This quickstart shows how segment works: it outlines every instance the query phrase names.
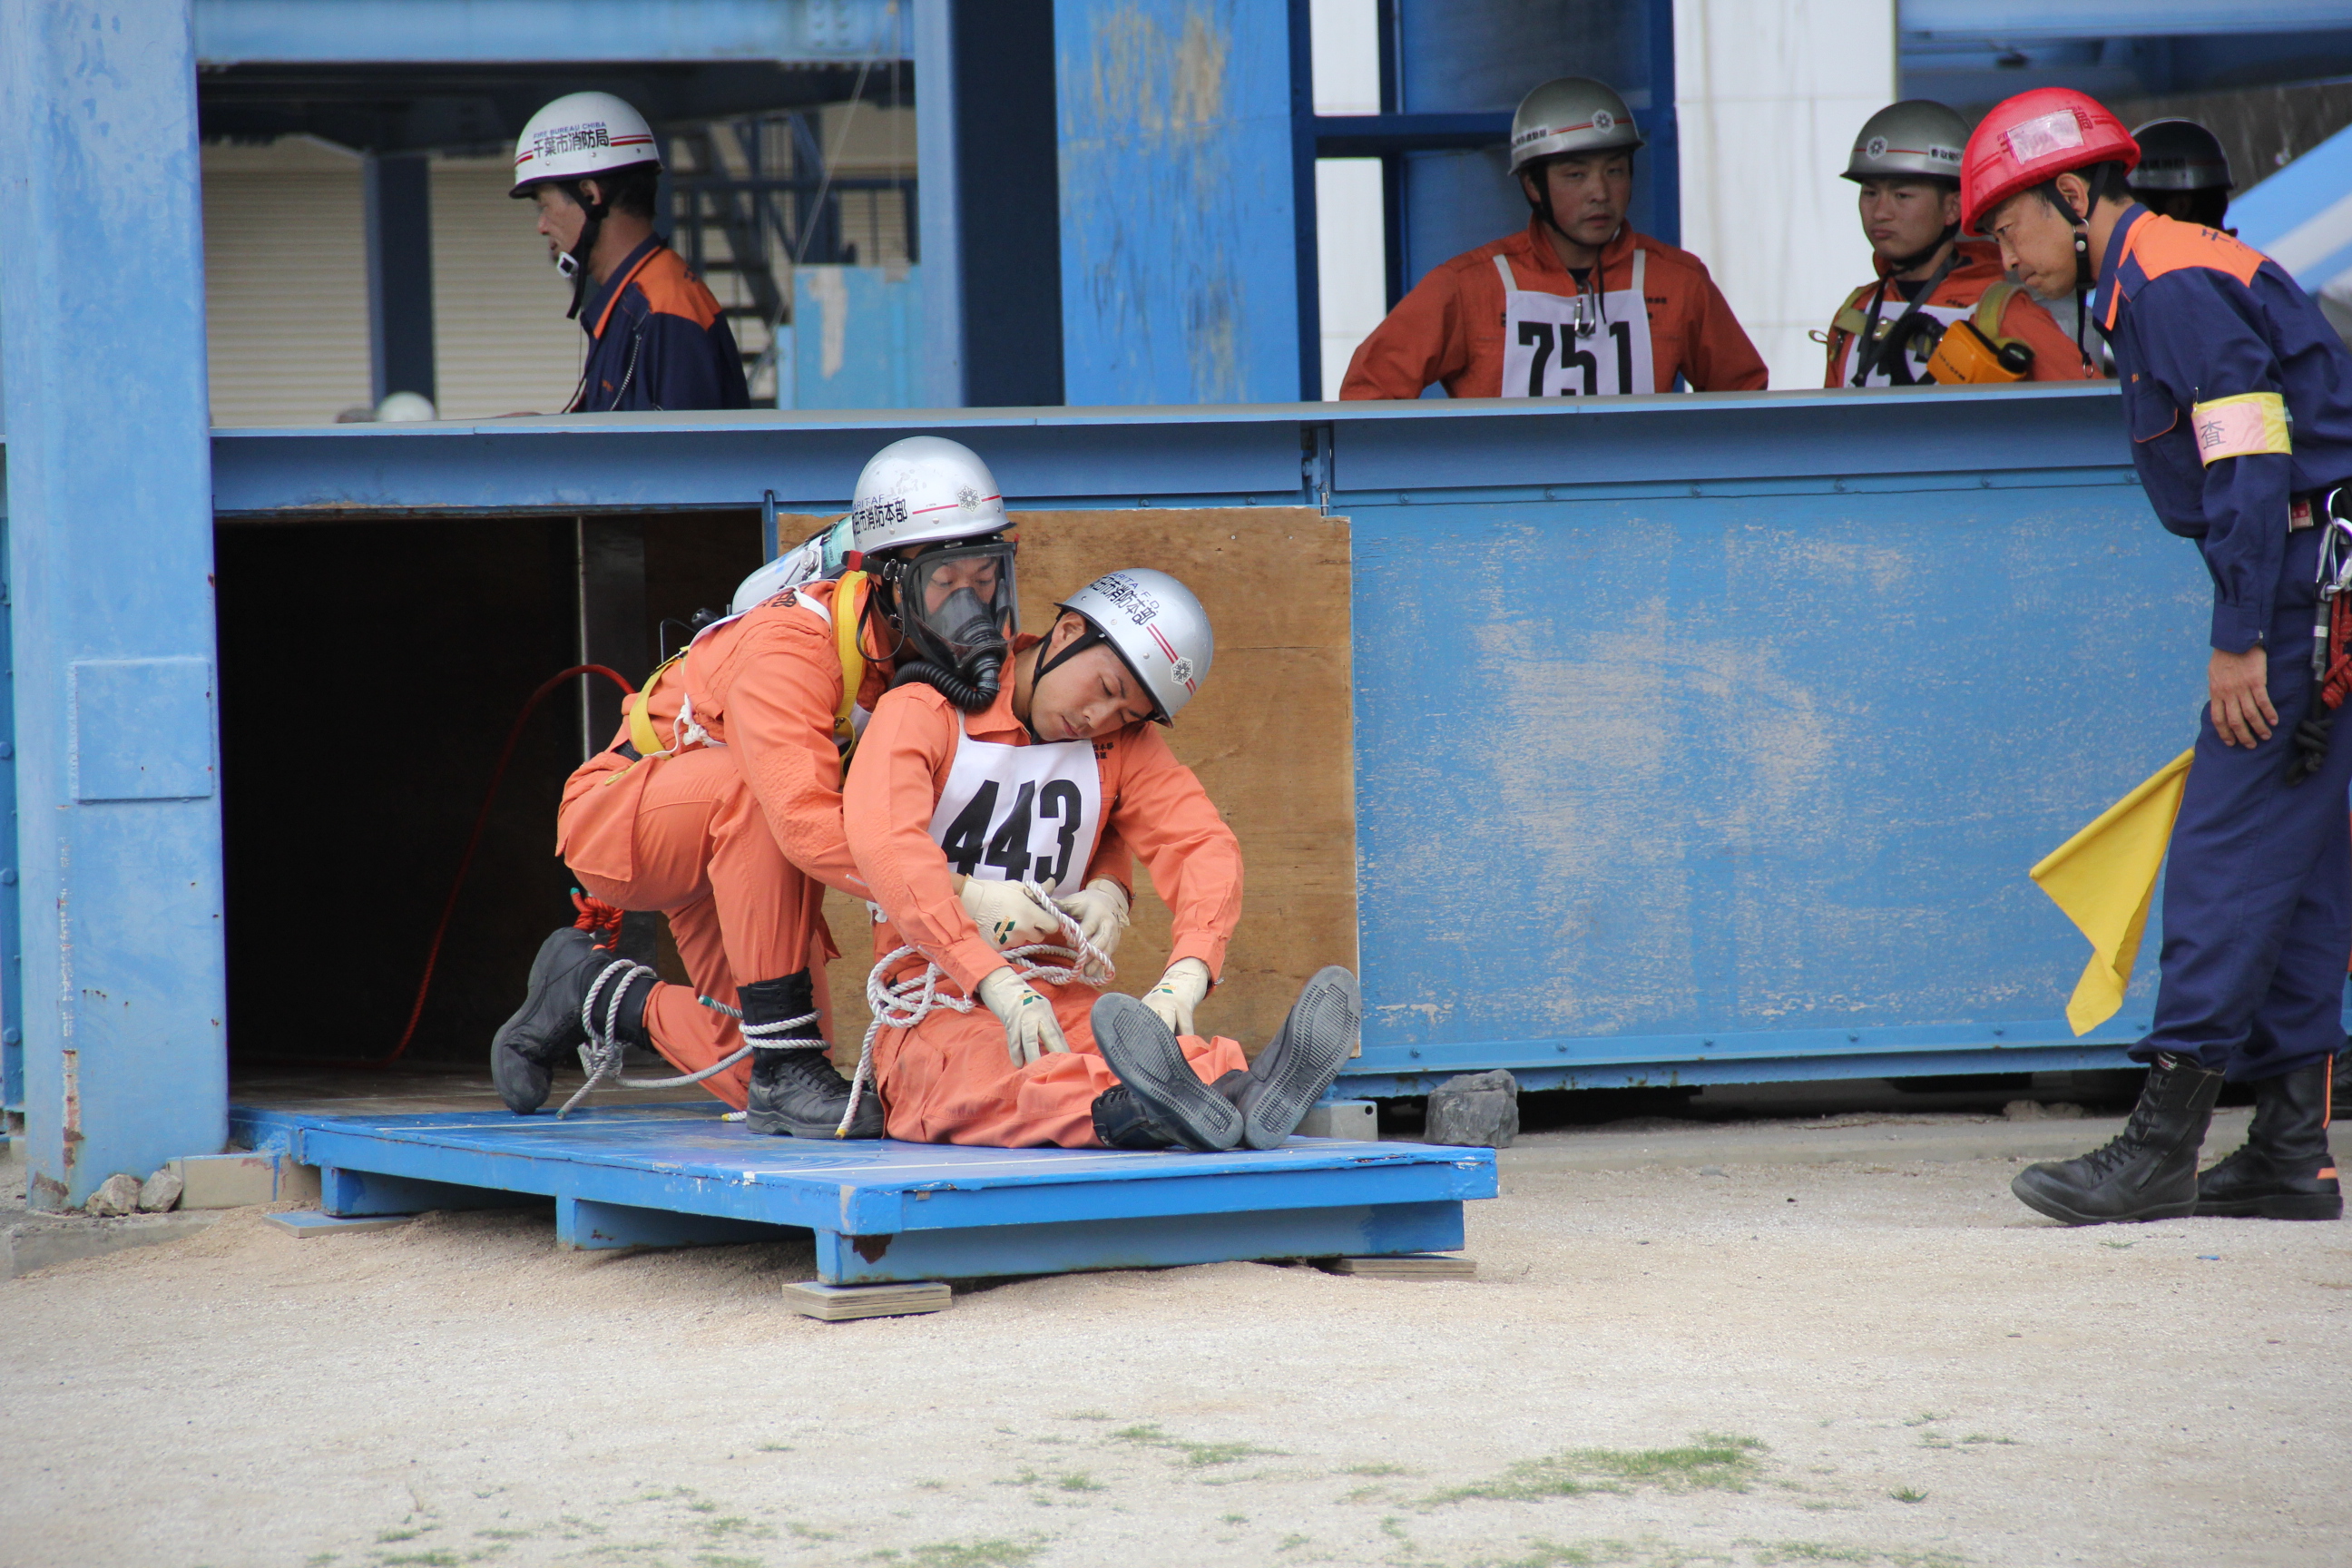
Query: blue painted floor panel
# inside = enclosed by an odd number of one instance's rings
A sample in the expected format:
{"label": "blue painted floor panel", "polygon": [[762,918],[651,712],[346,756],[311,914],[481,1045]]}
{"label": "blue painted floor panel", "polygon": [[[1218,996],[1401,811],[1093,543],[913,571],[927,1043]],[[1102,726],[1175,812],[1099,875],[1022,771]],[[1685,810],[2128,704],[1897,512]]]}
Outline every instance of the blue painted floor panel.
{"label": "blue painted floor panel", "polygon": [[499,1205],[520,1194],[555,1198],[560,1243],[583,1248],[758,1240],[795,1226],[815,1233],[820,1279],[847,1284],[1266,1258],[1451,1251],[1463,1246],[1463,1202],[1497,1195],[1492,1150],[1297,1138],[1279,1150],[1209,1154],[1047,1149],[1011,1150],[897,1142],[764,1138],[724,1119],[719,1104],[668,1104],[591,1109],[563,1121],[497,1112],[352,1115],[242,1108],[232,1110],[232,1136],[255,1149],[279,1150],[320,1170],[325,1213],[351,1215]]}

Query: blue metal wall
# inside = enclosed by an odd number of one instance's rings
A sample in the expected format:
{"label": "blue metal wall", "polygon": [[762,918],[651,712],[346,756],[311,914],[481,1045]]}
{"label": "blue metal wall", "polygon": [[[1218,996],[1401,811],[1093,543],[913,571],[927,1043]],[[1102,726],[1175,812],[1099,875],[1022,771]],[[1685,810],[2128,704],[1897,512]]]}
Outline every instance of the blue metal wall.
{"label": "blue metal wall", "polygon": [[2078,1042],[2060,1016],[2086,946],[2025,878],[2028,867],[2189,742],[2200,698],[2206,584],[2193,550],[2158,529],[2136,487],[2111,386],[1968,392],[1717,395],[1553,403],[1335,405],[1166,413],[1075,410],[785,419],[760,414],[500,422],[471,429],[393,426],[218,436],[215,464],[223,511],[287,519],[366,510],[638,510],[750,504],[770,488],[794,510],[838,507],[866,454],[904,433],[950,433],[984,453],[1016,506],[1327,504],[1352,520],[1360,940],[1370,1016],[1355,1091],[1412,1092],[1423,1075],[1505,1065],[1532,1084],[1733,1080],[2115,1065],[2147,1020],[2152,963],[2116,1020]]}
{"label": "blue metal wall", "polygon": [[1227,404],[1296,399],[1300,390],[1288,12],[1269,0],[1058,0],[1055,8],[1060,176],[1065,398],[1072,405]]}
{"label": "blue metal wall", "polygon": [[68,0],[0,0],[0,180],[11,214],[7,263],[0,268],[0,353],[5,353],[6,470],[21,907],[32,935],[24,963],[25,1095],[34,1205],[76,1205],[111,1173],[149,1173],[171,1157],[219,1150],[226,1130],[220,815],[215,789],[211,526],[194,63],[185,7]]}
{"label": "blue metal wall", "polygon": [[[2096,391],[2069,402],[1972,403],[1931,447],[1906,423],[1950,405],[1842,408],[1823,398],[1748,399],[1734,429],[1715,398],[1654,405],[1646,417],[1551,420],[1549,452],[1515,464],[1454,462],[1426,426],[1393,420],[1338,427],[1333,505],[1353,520],[1360,922],[1369,1019],[1358,1089],[1410,1091],[1418,1074],[1507,1066],[1538,1087],[1990,1069],[1983,1052],[2014,1053],[2018,1067],[2104,1066],[2147,1026],[2153,963],[2111,1024],[2078,1043],[2061,1015],[2087,950],[2024,873],[2031,864],[2193,739],[2210,588],[2193,551],[2154,525],[2117,440],[2083,426],[2113,395]],[[1877,471],[1831,433],[1875,424],[1914,471]],[[1973,437],[2005,463],[1998,474],[1953,466]],[[2029,410],[2090,440],[2027,441]],[[1776,424],[1792,438],[1778,459],[1767,450]],[[1984,416],[2021,421],[2005,439]]]}

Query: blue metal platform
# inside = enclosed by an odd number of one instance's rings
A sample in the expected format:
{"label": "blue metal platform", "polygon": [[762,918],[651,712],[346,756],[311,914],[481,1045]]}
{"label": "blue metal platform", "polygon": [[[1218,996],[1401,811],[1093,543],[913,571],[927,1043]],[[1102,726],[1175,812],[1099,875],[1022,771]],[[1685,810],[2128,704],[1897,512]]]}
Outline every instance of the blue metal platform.
{"label": "blue metal platform", "polygon": [[1464,1201],[1498,1195],[1492,1150],[1298,1138],[1275,1151],[1200,1154],[776,1139],[747,1132],[714,1102],[587,1110],[566,1120],[495,1112],[342,1116],[238,1107],[231,1111],[235,1140],[321,1169],[323,1212],[338,1216],[509,1205],[520,1195],[554,1198],[559,1246],[596,1248],[775,1239],[785,1226],[814,1232],[819,1279],[827,1284],[862,1284],[1241,1260],[1453,1251],[1464,1245]]}

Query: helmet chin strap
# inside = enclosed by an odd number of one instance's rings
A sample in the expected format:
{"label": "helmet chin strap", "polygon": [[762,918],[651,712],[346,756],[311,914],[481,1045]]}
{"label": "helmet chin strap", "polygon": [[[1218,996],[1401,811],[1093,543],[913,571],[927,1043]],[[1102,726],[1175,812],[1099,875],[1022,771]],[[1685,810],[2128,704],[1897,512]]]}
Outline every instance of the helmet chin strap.
{"label": "helmet chin strap", "polygon": [[583,307],[590,278],[589,257],[596,243],[603,221],[609,212],[609,204],[601,198],[592,202],[586,199],[581,182],[572,182],[571,192],[585,216],[580,237],[570,251],[560,256],[555,264],[559,272],[572,282],[572,298],[566,320],[576,320]]}
{"label": "helmet chin strap", "polygon": [[1887,258],[1888,276],[1897,276],[1925,265],[1958,236],[1960,226],[1955,223],[1945,226],[1936,240],[1923,249],[1906,257]]}

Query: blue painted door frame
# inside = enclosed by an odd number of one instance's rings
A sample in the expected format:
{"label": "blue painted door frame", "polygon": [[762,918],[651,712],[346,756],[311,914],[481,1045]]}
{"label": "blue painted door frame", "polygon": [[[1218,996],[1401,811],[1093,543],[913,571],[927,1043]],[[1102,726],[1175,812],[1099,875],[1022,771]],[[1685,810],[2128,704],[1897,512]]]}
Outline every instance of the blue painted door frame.
{"label": "blue painted door frame", "polygon": [[148,1174],[171,1157],[219,1151],[226,1130],[220,810],[216,792],[210,469],[194,65],[188,5],[104,0],[0,0],[0,182],[15,218],[0,289],[17,785],[18,896],[36,934],[24,961],[23,1069],[32,1204],[45,1209],[77,1205],[110,1173]]}

